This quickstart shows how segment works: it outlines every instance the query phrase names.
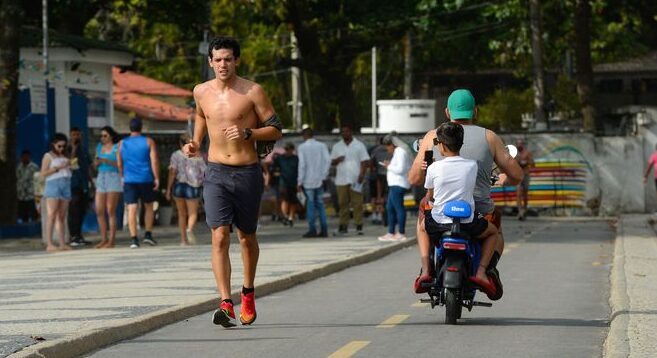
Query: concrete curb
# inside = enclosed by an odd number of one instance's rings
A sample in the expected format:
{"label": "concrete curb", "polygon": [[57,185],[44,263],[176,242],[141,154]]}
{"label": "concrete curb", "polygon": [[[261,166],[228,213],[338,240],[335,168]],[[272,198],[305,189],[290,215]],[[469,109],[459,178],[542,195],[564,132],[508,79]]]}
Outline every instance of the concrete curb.
{"label": "concrete curb", "polygon": [[[217,295],[209,295],[191,303],[170,308],[133,318],[125,319],[104,328],[84,331],[77,334],[48,342],[39,343],[21,350],[8,357],[14,358],[35,358],[50,357],[57,358],[76,357],[123,340],[135,337],[162,327],[215,309],[217,305]],[[302,283],[326,276],[353,266],[359,265],[376,260],[401,249],[415,245],[416,239],[409,240],[369,250],[365,252],[318,266],[315,266],[308,270],[284,276],[278,279],[257,286],[258,296],[259,297],[282,291]],[[235,303],[239,305],[241,291],[237,290],[232,293]]]}
{"label": "concrete curb", "polygon": [[603,347],[603,357],[628,357],[630,354],[630,347],[628,333],[630,302],[627,292],[627,284],[625,274],[625,255],[624,242],[625,238],[624,225],[624,220],[621,218],[618,222],[617,234],[615,239],[613,264],[610,276],[611,291],[609,301],[611,310],[610,321],[610,328]]}

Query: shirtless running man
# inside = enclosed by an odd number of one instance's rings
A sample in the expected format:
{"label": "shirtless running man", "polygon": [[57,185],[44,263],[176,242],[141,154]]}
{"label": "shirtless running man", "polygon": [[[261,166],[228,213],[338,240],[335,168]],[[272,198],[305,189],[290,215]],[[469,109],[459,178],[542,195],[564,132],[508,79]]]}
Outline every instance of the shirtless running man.
{"label": "shirtless running man", "polygon": [[184,153],[190,156],[197,155],[206,131],[209,137],[209,153],[204,185],[204,198],[207,223],[212,232],[212,267],[221,300],[219,307],[213,314],[213,323],[232,328],[236,323],[230,289],[231,265],[229,255],[230,225],[235,224],[240,244],[244,269],[244,278],[241,299],[240,321],[244,325],[252,324],[256,318],[254,287],[255,272],[259,255],[259,248],[256,238],[256,232],[260,201],[263,190],[263,177],[256,149],[256,141],[267,142],[282,138],[282,127],[266,94],[258,84],[237,76],[236,69],[240,62],[240,46],[234,38],[220,37],[210,42],[208,57],[209,65],[214,71],[215,79],[197,85],[193,92],[196,106],[194,139],[183,147]]}

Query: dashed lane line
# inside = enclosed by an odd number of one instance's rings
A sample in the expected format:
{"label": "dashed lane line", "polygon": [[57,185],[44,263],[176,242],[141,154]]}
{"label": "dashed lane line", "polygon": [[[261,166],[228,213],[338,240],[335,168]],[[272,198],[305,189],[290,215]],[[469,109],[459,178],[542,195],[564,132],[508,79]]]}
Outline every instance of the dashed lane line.
{"label": "dashed lane line", "polygon": [[330,355],[329,354],[328,358],[347,358],[352,356],[365,347],[371,342],[369,341],[352,341]]}
{"label": "dashed lane line", "polygon": [[394,315],[387,319],[377,326],[375,327],[380,328],[392,328],[404,321],[410,316],[401,314],[399,315]]}

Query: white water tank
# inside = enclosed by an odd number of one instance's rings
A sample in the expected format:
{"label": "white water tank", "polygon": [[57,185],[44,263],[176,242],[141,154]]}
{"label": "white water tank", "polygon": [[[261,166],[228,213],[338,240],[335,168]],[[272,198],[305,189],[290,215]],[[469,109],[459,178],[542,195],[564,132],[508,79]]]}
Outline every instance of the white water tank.
{"label": "white water tank", "polygon": [[410,99],[406,100],[379,100],[376,102],[378,107],[378,125],[377,132],[383,133],[395,131],[398,133],[423,133],[435,127],[435,109],[436,101],[423,99]]}

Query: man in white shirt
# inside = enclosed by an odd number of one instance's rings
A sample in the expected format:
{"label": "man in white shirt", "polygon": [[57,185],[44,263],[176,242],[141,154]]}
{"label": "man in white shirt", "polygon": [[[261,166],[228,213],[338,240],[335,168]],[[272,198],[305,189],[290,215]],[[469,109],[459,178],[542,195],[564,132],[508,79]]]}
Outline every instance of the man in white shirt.
{"label": "man in white shirt", "polygon": [[[328,148],[325,144],[314,139],[313,129],[309,128],[305,128],[302,132],[304,142],[298,146],[297,153],[299,159],[298,178],[299,191],[303,191],[307,199],[306,204],[307,218],[309,227],[308,231],[303,236],[304,238],[319,237],[328,237],[326,213],[323,201],[323,181],[327,178],[331,163]],[[315,223],[315,213],[319,218],[321,231],[317,234]]]}
{"label": "man in white shirt", "polygon": [[364,144],[360,141],[354,138],[352,130],[349,125],[341,125],[341,135],[343,139],[334,145],[331,152],[331,165],[336,165],[336,174],[335,183],[338,196],[339,212],[339,226],[337,234],[346,234],[350,216],[350,205],[353,210],[353,215],[358,235],[363,235],[362,227],[363,223],[363,201],[362,188],[370,157]]}

